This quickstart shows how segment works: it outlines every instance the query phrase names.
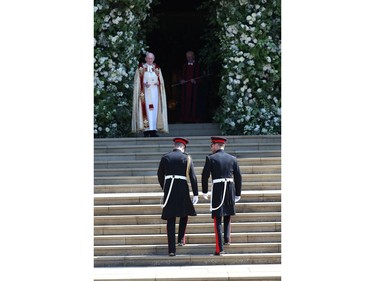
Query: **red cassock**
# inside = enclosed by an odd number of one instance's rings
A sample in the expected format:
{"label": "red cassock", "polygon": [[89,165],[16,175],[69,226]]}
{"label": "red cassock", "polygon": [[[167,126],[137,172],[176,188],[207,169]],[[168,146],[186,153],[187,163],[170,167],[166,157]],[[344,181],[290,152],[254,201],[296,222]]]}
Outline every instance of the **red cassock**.
{"label": "red cassock", "polygon": [[[199,79],[197,79],[200,75],[200,68],[198,63],[194,62],[191,66],[189,63],[184,64],[182,72],[182,79],[189,82],[182,84],[181,95],[181,122],[199,122],[198,117],[199,118],[197,109],[197,105],[199,101],[198,91],[199,85]],[[190,80],[195,78],[196,80],[196,84],[192,83]]]}

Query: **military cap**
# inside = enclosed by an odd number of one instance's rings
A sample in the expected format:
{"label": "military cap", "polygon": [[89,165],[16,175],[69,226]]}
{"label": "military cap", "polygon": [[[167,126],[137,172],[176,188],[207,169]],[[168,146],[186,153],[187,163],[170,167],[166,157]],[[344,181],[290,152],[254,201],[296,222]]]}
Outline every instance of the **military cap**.
{"label": "military cap", "polygon": [[185,145],[185,146],[190,142],[186,139],[181,137],[177,137],[173,139],[173,142],[176,143],[181,143]]}
{"label": "military cap", "polygon": [[215,136],[211,137],[211,143],[221,143],[225,144],[227,141],[227,139],[223,137],[215,137],[217,136],[213,137]]}

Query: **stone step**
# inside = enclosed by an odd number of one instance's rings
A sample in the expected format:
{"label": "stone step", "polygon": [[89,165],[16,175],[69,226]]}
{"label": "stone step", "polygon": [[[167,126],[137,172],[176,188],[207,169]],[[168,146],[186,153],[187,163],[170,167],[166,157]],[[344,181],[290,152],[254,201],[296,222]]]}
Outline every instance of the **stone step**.
{"label": "stone step", "polygon": [[[109,193],[141,193],[156,192],[160,192],[162,187],[157,183],[152,184],[129,184],[107,185],[94,185],[94,194]],[[249,190],[253,191],[268,190],[281,190],[281,182],[242,182],[242,190],[244,191]],[[201,191],[201,184],[202,183],[198,182],[198,187]]]}
{"label": "stone step", "polygon": [[[94,169],[109,169],[132,168],[149,168],[158,167],[160,159],[156,160],[131,161],[95,161],[94,165]],[[266,158],[241,158],[237,159],[240,167],[247,166],[275,165],[281,165],[281,157],[268,157]],[[205,159],[193,159],[194,165],[196,167],[203,167],[205,163]]]}
{"label": "stone step", "polygon": [[[151,244],[167,245],[167,236],[164,234],[153,234],[152,236],[148,235],[104,235],[94,236],[94,246],[113,245],[153,245]],[[281,232],[244,232],[242,233],[231,233],[231,243],[270,243],[281,242]],[[215,235],[212,230],[210,233],[201,233],[195,234],[187,233],[185,237],[186,244],[197,244],[214,243],[215,239]]]}
{"label": "stone step", "polygon": [[[127,193],[105,194],[94,194],[94,206],[107,205],[135,205],[158,204],[160,203],[160,199],[163,193],[160,188],[160,192],[151,193],[153,192],[144,193]],[[281,191],[242,191],[241,198],[241,203],[250,202],[281,202]],[[208,202],[200,195],[198,204]],[[190,192],[191,199],[194,193]]]}
{"label": "stone step", "polygon": [[[168,245],[139,245],[135,246],[131,245],[119,245],[117,246],[94,246],[94,256],[113,256],[146,255],[166,255],[168,252]],[[233,243],[230,245],[225,245],[225,251],[229,254],[234,254],[261,253],[281,253],[281,243]],[[186,244],[183,246],[177,246],[176,251],[178,255],[198,255],[211,254],[215,248],[215,244]]]}
{"label": "stone step", "polygon": [[[112,205],[94,206],[94,215],[128,215],[151,214],[161,214],[161,205],[157,204],[151,205]],[[236,203],[236,212],[240,213],[255,212],[281,212],[281,202],[265,202],[257,203],[259,202],[246,203],[242,203],[240,202]],[[195,205],[196,214],[209,213],[209,203],[203,203]]]}
{"label": "stone step", "polygon": [[186,266],[148,266],[140,268],[135,266],[119,267],[98,267],[94,268],[94,281],[165,281],[169,280],[180,281],[243,281],[281,281],[281,263],[277,264],[254,264],[232,265],[208,265]]}
{"label": "stone step", "polygon": [[223,135],[221,134],[220,125],[217,123],[194,123],[186,124],[188,123],[180,124],[176,123],[178,124],[170,124],[169,127],[169,131],[168,136],[201,136],[206,136]]}
{"label": "stone step", "polygon": [[[178,136],[182,137],[205,136],[208,137],[216,135],[222,135],[220,129],[220,125],[216,123],[176,123],[172,124],[169,124],[169,133],[158,132],[159,137],[166,137],[170,138]],[[142,132],[138,133],[132,134],[133,137],[144,138],[144,136]]]}
{"label": "stone step", "polygon": [[[108,215],[94,216],[94,226],[115,225],[134,225],[157,224],[165,224],[166,221],[161,219],[161,210],[158,214],[153,214],[143,215],[139,214],[135,215]],[[281,212],[260,212],[256,213],[236,213],[236,215],[231,217],[232,223],[241,222],[281,222]],[[213,223],[213,219],[208,211],[207,213],[189,217],[189,224],[194,223]]]}
{"label": "stone step", "polygon": [[[247,264],[281,264],[281,253],[254,253],[252,254],[228,254],[221,256],[214,256],[213,254],[207,255],[176,255],[175,257],[171,257],[164,255],[155,255],[147,256],[149,255],[129,256],[106,256],[94,257],[94,267],[98,267],[111,266],[116,267],[141,266],[177,266],[210,265],[224,265]],[[243,279],[247,281],[252,279]],[[279,279],[270,279],[273,280],[281,280]]]}
{"label": "stone step", "polygon": [[[94,172],[96,177],[115,176],[151,176],[157,174],[158,166],[150,168],[130,168],[108,169],[110,168],[102,169],[95,169]],[[240,166],[241,173],[242,175],[249,174],[272,174],[281,173],[281,165],[263,165],[259,166]],[[195,174],[202,174],[203,167],[195,167],[194,165]]]}
{"label": "stone step", "polygon": [[[128,145],[108,147],[95,147],[95,154],[112,154],[135,153],[153,153],[157,152],[161,155],[171,151],[173,149],[173,145],[151,144],[144,145]],[[266,150],[264,151],[273,150],[281,150],[281,143],[242,143],[237,143],[239,144],[226,145],[225,149],[228,153],[238,151],[259,151]],[[188,153],[196,154],[198,153],[211,154],[209,143],[204,145],[194,145],[189,143],[187,150]]]}
{"label": "stone step", "polygon": [[[98,138],[94,139],[94,152],[96,148],[130,145],[148,145],[157,143],[159,145],[168,145],[173,146],[173,138],[169,137],[148,138],[140,137],[118,138]],[[248,144],[255,143],[281,143],[281,135],[269,135],[247,136],[242,135],[240,136],[225,136],[227,139],[227,146],[231,145],[244,143]],[[190,145],[209,145],[210,141],[210,137],[204,136],[190,136],[192,137],[187,137],[189,141],[189,150]]]}
{"label": "stone step", "polygon": [[[94,185],[103,185],[126,184],[154,184],[158,183],[157,175],[154,176],[140,176],[124,177],[120,176],[106,177],[100,177],[94,176]],[[248,174],[242,175],[242,182],[281,182],[281,174],[279,173],[277,174]],[[197,178],[198,182],[201,182],[201,175],[197,174]]]}
{"label": "stone step", "polygon": [[[141,152],[136,153],[110,153],[98,154],[100,153],[94,155],[94,161],[128,161],[132,160],[133,161],[156,160],[160,161],[161,157],[164,153],[154,152],[147,153]],[[226,151],[239,159],[242,158],[279,157],[281,157],[281,150],[258,150],[260,151],[242,150],[230,151],[226,150]],[[209,153],[205,152],[192,152],[188,152],[192,157],[193,161],[197,159],[201,159],[204,160]]]}
{"label": "stone step", "polygon": [[[94,235],[98,236],[101,235],[124,235],[133,234],[131,235],[142,234],[150,235],[157,234],[166,234],[166,223],[160,224],[131,225],[110,225],[94,226]],[[244,232],[270,232],[274,231],[279,232],[281,231],[281,222],[231,222],[231,233]],[[209,233],[213,231],[213,222],[207,223],[192,223],[188,222],[186,233]],[[176,234],[178,231],[178,223],[176,223]]]}

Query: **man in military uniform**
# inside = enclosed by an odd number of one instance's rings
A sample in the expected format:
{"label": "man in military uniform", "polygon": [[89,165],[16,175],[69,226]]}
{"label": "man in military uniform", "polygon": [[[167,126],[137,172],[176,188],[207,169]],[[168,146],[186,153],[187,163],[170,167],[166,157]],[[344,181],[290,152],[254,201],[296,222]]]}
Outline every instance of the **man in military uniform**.
{"label": "man in military uniform", "polygon": [[[188,220],[188,216],[196,216],[196,212],[194,206],[198,201],[198,187],[196,175],[195,175],[193,162],[190,155],[185,152],[188,140],[183,138],[173,138],[174,146],[173,151],[162,156],[157,173],[159,183],[164,192],[161,218],[167,221],[167,231],[169,256],[175,256],[176,251],[175,238],[175,231],[176,217],[180,218],[179,222],[178,239],[178,245],[181,246],[185,244],[185,233]],[[194,196],[192,202],[189,193],[188,178],[189,178]]]}
{"label": "man in military uniform", "polygon": [[235,214],[235,202],[240,201],[242,182],[242,178],[237,160],[235,157],[225,152],[224,150],[227,139],[222,137],[211,137],[211,148],[212,154],[207,156],[202,173],[202,190],[203,196],[207,201],[208,197],[208,180],[211,174],[212,178],[211,200],[210,207],[211,215],[214,221],[216,248],[214,254],[219,255],[224,254],[222,235],[222,217],[224,217],[224,244],[228,245],[230,244],[231,220],[231,216]]}

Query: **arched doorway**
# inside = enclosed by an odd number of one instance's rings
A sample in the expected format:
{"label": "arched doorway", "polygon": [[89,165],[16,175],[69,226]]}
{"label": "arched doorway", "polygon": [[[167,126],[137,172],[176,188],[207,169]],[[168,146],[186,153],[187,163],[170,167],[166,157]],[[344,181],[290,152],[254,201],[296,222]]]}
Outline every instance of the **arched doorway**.
{"label": "arched doorway", "polygon": [[[146,43],[151,51],[155,54],[155,62],[161,66],[162,71],[165,82],[168,104],[168,113],[169,123],[179,123],[183,122],[179,118],[179,112],[181,85],[178,85],[182,70],[182,66],[186,61],[185,53],[190,50],[195,52],[197,61],[200,61],[200,51],[205,47],[205,43],[202,37],[207,28],[207,11],[197,8],[202,5],[202,1],[196,0],[183,1],[181,0],[160,0],[158,5],[152,8],[151,18],[157,21],[156,25],[146,35]],[[201,76],[199,90],[200,97],[197,105],[200,115],[199,122],[212,122],[212,117],[217,106],[217,86],[218,82],[216,70],[201,64]]]}

